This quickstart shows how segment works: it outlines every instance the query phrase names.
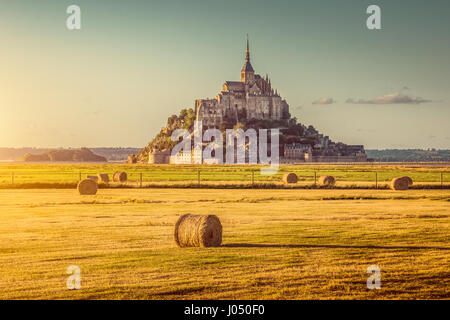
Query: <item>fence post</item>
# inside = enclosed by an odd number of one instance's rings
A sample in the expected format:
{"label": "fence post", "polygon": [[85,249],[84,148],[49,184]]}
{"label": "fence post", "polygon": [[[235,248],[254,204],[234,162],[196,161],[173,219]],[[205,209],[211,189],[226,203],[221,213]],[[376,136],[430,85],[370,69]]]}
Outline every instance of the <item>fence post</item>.
{"label": "fence post", "polygon": [[12,172],[11,177],[12,184],[14,184],[14,172]]}
{"label": "fence post", "polygon": [[200,185],[200,169],[198,169],[198,185]]}
{"label": "fence post", "polygon": [[142,173],[140,173],[140,187],[142,187]]}
{"label": "fence post", "polygon": [[252,182],[252,186],[254,183],[254,172],[252,169],[252,181],[251,179]]}
{"label": "fence post", "polygon": [[441,172],[440,174],[441,188],[443,188],[443,173]]}
{"label": "fence post", "polygon": [[81,177],[82,175],[80,170],[79,175],[79,181],[81,181]]}
{"label": "fence post", "polygon": [[375,185],[376,190],[378,186],[378,176],[376,171],[375,174],[375,180],[376,178]]}
{"label": "fence post", "polygon": [[317,184],[316,182],[317,178],[317,175],[315,170],[314,175],[314,186],[318,185]]}

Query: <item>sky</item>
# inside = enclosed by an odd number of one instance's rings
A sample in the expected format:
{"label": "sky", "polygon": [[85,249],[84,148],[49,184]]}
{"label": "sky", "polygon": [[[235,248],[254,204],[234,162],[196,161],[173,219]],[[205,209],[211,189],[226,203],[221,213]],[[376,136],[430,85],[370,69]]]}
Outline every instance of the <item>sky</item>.
{"label": "sky", "polygon": [[[245,54],[246,33],[249,33],[252,64],[257,74],[269,74],[273,86],[289,104],[291,115],[306,125],[312,125],[333,140],[351,144],[363,144],[368,149],[405,148],[427,148],[450,149],[450,1],[400,0],[317,0],[313,1],[215,0],[133,0],[125,1],[103,0],[2,0],[0,4],[0,147],[127,147],[144,147],[164,125],[168,117],[184,108],[193,108],[195,99],[214,98],[226,80],[239,80]],[[81,30],[67,30],[67,7],[73,3],[81,7]],[[381,30],[369,30],[366,25],[368,6],[373,4],[381,8]]]}

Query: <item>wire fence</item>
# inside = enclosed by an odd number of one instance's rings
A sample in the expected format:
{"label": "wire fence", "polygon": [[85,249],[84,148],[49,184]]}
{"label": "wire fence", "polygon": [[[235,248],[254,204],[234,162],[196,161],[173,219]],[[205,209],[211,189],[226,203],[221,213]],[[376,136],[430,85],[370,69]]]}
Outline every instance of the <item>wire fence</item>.
{"label": "wire fence", "polygon": [[[127,183],[142,187],[150,183],[195,183],[199,184],[206,183],[243,183],[247,184],[282,183],[283,174],[291,171],[297,175],[299,184],[310,185],[317,185],[320,176],[327,175],[335,176],[337,183],[356,184],[365,184],[375,188],[388,183],[395,177],[408,176],[412,178],[415,183],[430,184],[443,187],[449,183],[448,179],[450,172],[407,170],[381,170],[377,171],[367,170],[356,171],[352,170],[339,169],[307,170],[303,169],[295,170],[281,170],[273,175],[263,175],[260,170],[242,168],[236,169],[230,168],[222,169],[214,168],[196,169],[192,168],[168,169],[163,168],[156,170],[152,169],[142,170],[127,170]],[[64,170],[60,171],[52,170],[19,170],[7,172],[0,171],[0,182],[1,186],[40,183],[76,183],[88,176],[96,176],[101,173],[107,173],[111,182],[114,172],[106,172],[94,168],[83,170]]]}

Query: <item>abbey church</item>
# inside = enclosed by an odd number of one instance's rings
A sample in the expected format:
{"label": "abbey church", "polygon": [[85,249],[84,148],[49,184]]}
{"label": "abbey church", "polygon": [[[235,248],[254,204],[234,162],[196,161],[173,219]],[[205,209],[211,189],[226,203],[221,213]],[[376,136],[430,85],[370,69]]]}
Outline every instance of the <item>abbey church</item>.
{"label": "abbey church", "polygon": [[277,91],[272,88],[271,82],[268,76],[262,77],[255,72],[251,64],[250,57],[249,42],[247,37],[247,47],[244,65],[241,71],[240,81],[227,81],[223,84],[222,91],[213,99],[200,99],[195,101],[195,107],[196,117],[198,121],[202,121],[203,128],[214,128],[219,126],[225,119],[231,123],[237,123],[241,119],[274,120],[287,119],[289,116],[289,106],[285,100],[281,98]]}

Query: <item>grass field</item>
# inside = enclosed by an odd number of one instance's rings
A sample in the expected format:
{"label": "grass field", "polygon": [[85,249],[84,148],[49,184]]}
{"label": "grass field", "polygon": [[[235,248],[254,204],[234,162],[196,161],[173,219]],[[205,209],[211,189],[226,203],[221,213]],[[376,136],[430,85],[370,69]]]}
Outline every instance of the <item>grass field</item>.
{"label": "grass field", "polygon": [[112,173],[118,170],[127,172],[131,185],[136,186],[142,173],[143,185],[154,187],[171,187],[176,186],[187,187],[198,183],[198,173],[200,169],[200,179],[203,184],[226,186],[251,184],[253,171],[253,179],[256,184],[281,184],[283,173],[294,172],[299,176],[299,186],[314,186],[314,176],[333,175],[337,180],[339,186],[355,187],[359,186],[375,187],[376,178],[379,186],[383,187],[395,177],[406,175],[410,176],[418,184],[440,186],[442,173],[443,186],[450,187],[450,166],[446,165],[423,166],[417,165],[377,165],[365,164],[343,165],[282,165],[278,173],[274,175],[260,175],[260,166],[240,165],[217,165],[213,166],[177,165],[132,165],[110,164],[45,164],[1,163],[0,168],[0,188],[33,188],[37,187],[56,188],[71,188],[79,181],[80,175],[83,179],[87,175],[95,175],[99,173]]}
{"label": "grass field", "polygon": [[[374,190],[305,190],[141,189],[101,189],[96,196],[79,196],[75,190],[0,190],[0,299],[11,299],[261,299],[450,299],[450,190],[410,190],[406,191]],[[221,219],[224,231],[222,248],[177,248],[172,238],[174,223],[182,213],[215,214]],[[66,269],[70,264],[81,267],[81,290],[66,290]],[[368,290],[366,268],[374,264],[381,268],[381,290]],[[429,172],[429,168],[423,174],[424,180]],[[80,168],[70,168],[74,174]]]}

